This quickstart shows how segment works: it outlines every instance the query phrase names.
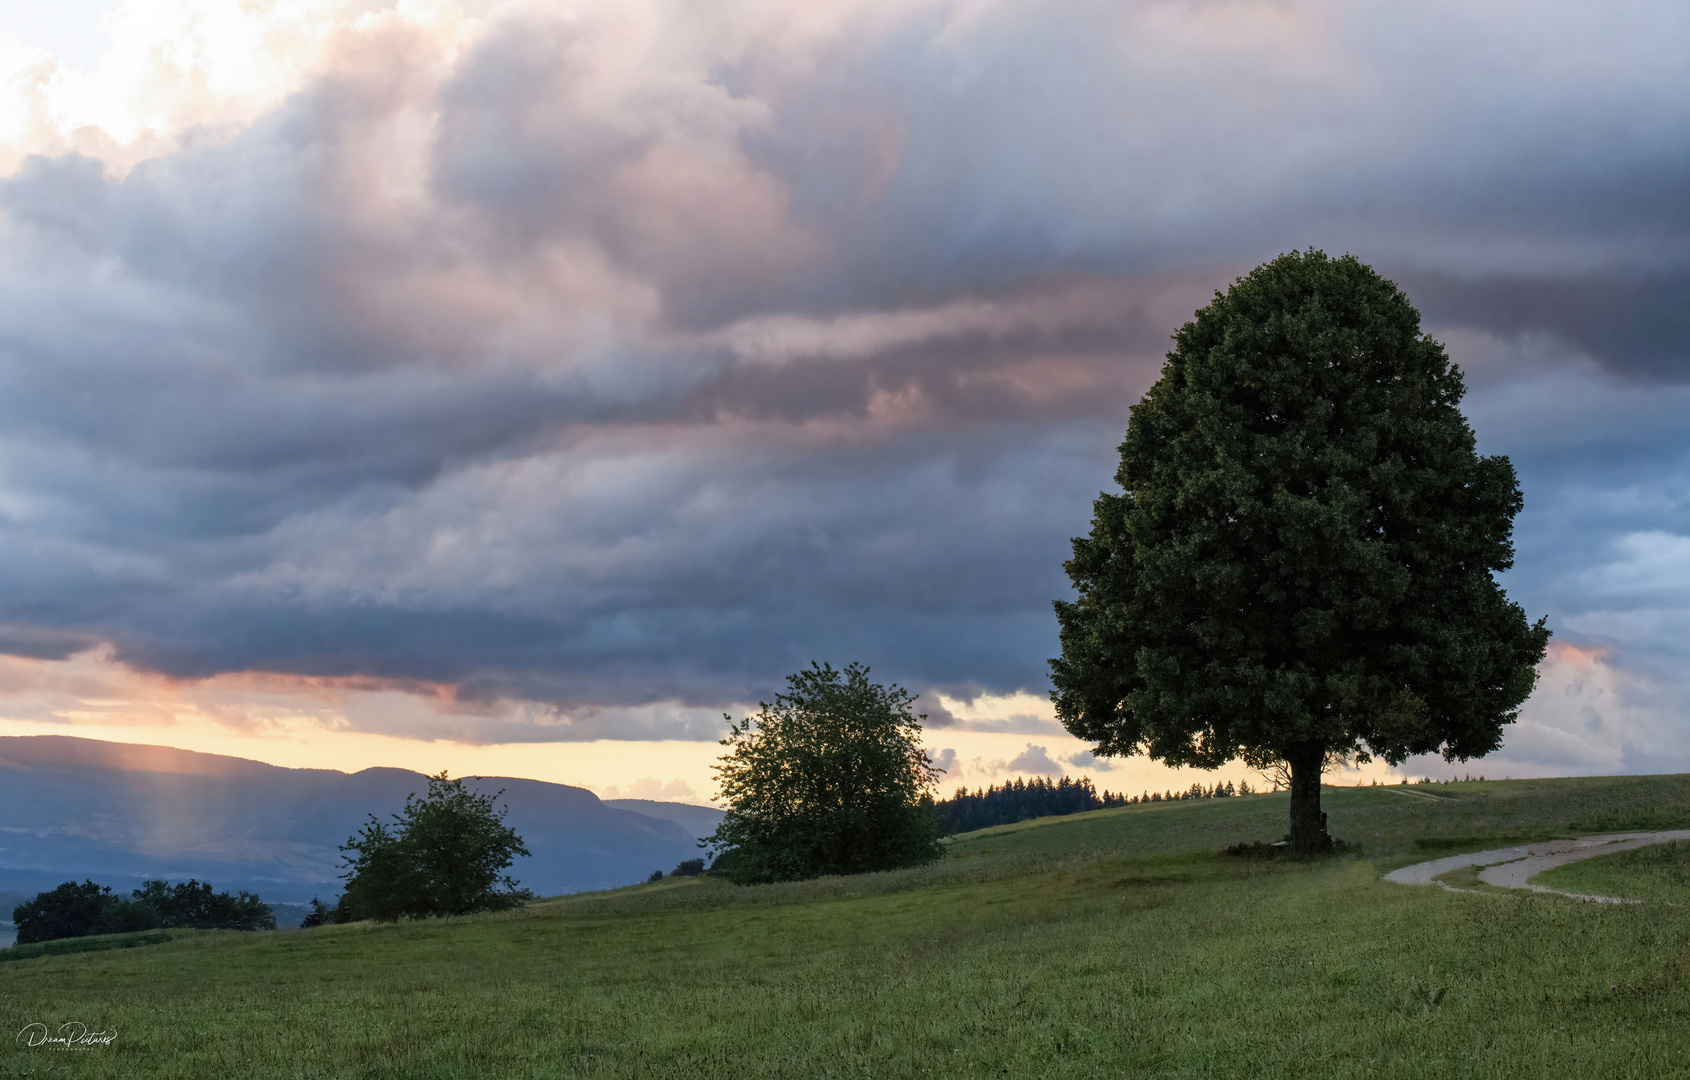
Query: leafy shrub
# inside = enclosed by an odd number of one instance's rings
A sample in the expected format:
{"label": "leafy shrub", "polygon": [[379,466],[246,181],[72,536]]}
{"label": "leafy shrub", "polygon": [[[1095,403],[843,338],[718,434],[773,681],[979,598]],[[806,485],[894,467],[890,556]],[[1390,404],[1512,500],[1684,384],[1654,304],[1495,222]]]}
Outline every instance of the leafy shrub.
{"label": "leafy shrub", "polygon": [[939,827],[931,795],[937,772],[920,744],[920,718],[910,710],[914,697],[899,686],[886,687],[868,681],[868,669],[855,663],[841,671],[814,664],[788,678],[788,689],[741,723],[732,723],[722,744],[730,749],[715,768],[729,809],[709,841],[716,850],[736,849],[732,862],[717,861],[717,869],[737,884],[801,880],[827,875],[857,874],[922,864],[940,859]]}
{"label": "leafy shrub", "polygon": [[429,777],[427,797],[408,796],[404,809],[393,817],[392,828],[372,815],[367,825],[341,848],[353,853],[345,857],[347,885],[337,907],[337,921],[430,917],[509,909],[533,897],[503,873],[518,855],[530,854],[520,837],[502,822],[506,811],[493,805],[501,792],[486,796],[465,788],[463,779],[452,780],[444,773]]}

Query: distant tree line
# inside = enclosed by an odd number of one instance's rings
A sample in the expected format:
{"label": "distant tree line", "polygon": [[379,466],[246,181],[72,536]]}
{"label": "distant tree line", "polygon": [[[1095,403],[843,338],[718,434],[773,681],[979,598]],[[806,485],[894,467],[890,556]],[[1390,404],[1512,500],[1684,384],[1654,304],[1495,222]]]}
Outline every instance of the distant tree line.
{"label": "distant tree line", "polygon": [[237,894],[214,893],[210,884],[191,880],[174,884],[161,880],[147,881],[127,899],[110,888],[86,879],[83,883],[67,882],[13,909],[19,945],[65,938],[166,928],[226,929],[250,931],[277,929],[273,912],[257,895],[242,891]]}
{"label": "distant tree line", "polygon": [[949,835],[1046,816],[1057,816],[1113,807],[1155,802],[1228,797],[1253,793],[1247,781],[1234,786],[1230,781],[1209,786],[1195,782],[1185,791],[1145,792],[1137,797],[1097,790],[1089,778],[1072,779],[1066,776],[1055,782],[1037,777],[1030,781],[1018,779],[971,792],[963,786],[950,798],[937,802],[936,807],[943,833]]}

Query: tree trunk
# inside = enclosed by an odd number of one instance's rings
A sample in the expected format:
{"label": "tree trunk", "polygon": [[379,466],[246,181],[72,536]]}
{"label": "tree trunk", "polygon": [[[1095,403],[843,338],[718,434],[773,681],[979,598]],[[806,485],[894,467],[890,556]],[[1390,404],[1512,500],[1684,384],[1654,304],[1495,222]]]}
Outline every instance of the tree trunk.
{"label": "tree trunk", "polygon": [[1296,749],[1286,757],[1291,769],[1290,800],[1290,844],[1293,856],[1306,856],[1324,853],[1332,850],[1332,842],[1326,830],[1326,816],[1320,809],[1320,786],[1325,748],[1319,745],[1307,745]]}

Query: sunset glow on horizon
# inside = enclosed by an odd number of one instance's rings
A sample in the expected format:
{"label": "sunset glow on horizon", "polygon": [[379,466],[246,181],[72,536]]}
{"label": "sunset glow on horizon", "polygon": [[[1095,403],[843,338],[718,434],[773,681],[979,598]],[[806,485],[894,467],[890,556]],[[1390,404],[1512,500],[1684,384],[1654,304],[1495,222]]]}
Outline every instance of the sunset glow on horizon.
{"label": "sunset glow on horizon", "polygon": [[89,0],[47,10],[0,4],[0,341],[0,735],[63,734],[351,771],[376,765],[553,780],[616,796],[707,802],[725,714],[745,716],[809,662],[860,663],[919,694],[944,791],[1036,775],[1089,775],[1100,788],[1134,792],[1256,777],[1239,763],[1213,774],[1093,756],[1054,720],[1045,665],[1059,650],[1050,602],[1071,592],[1062,564],[1113,476],[1129,408],[1156,378],[1170,334],[1237,275],[1287,249],[1350,251],[1402,286],[1468,376],[1466,410],[1484,452],[1510,455],[1526,492],[1507,591],[1556,634],[1536,692],[1499,753],[1481,762],[1374,764],[1335,779],[1690,771],[1685,689],[1690,686],[1690,381],[1690,264],[1683,257],[1690,81],[1678,52],[1690,14],[1658,5],[1120,4],[828,0],[817,4],[397,0]]}

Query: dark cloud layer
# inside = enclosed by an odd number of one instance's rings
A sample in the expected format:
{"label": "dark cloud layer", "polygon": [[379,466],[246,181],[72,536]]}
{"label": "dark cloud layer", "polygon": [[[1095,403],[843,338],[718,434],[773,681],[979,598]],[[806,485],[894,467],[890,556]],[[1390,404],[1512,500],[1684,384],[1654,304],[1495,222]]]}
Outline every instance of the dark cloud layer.
{"label": "dark cloud layer", "polygon": [[[1169,336],[1217,287],[1285,249],[1353,251],[1402,283],[1471,374],[1480,438],[1519,463],[1529,496],[1512,587],[1579,641],[1619,640],[1611,613],[1647,606],[1621,578],[1689,528],[1683,425],[1664,415],[1639,425],[1635,387],[1671,399],[1690,372],[1690,137],[1680,15],[1647,6],[1595,21],[1585,8],[1283,4],[1054,5],[866,9],[786,40],[787,24],[636,5],[572,14],[514,7],[450,48],[397,18],[348,34],[325,71],[246,129],[202,132],[122,175],[79,155],[31,159],[0,188],[0,650],[49,657],[108,640],[127,663],[179,677],[252,670],[450,683],[462,701],[528,700],[563,717],[663,700],[700,706],[765,697],[808,660],[861,661],[918,690],[1042,692],[1068,538],[1084,530],[1133,401],[1154,378]],[[1642,628],[1631,647],[1674,664],[1678,646]],[[607,735],[585,719],[534,737]]]}

